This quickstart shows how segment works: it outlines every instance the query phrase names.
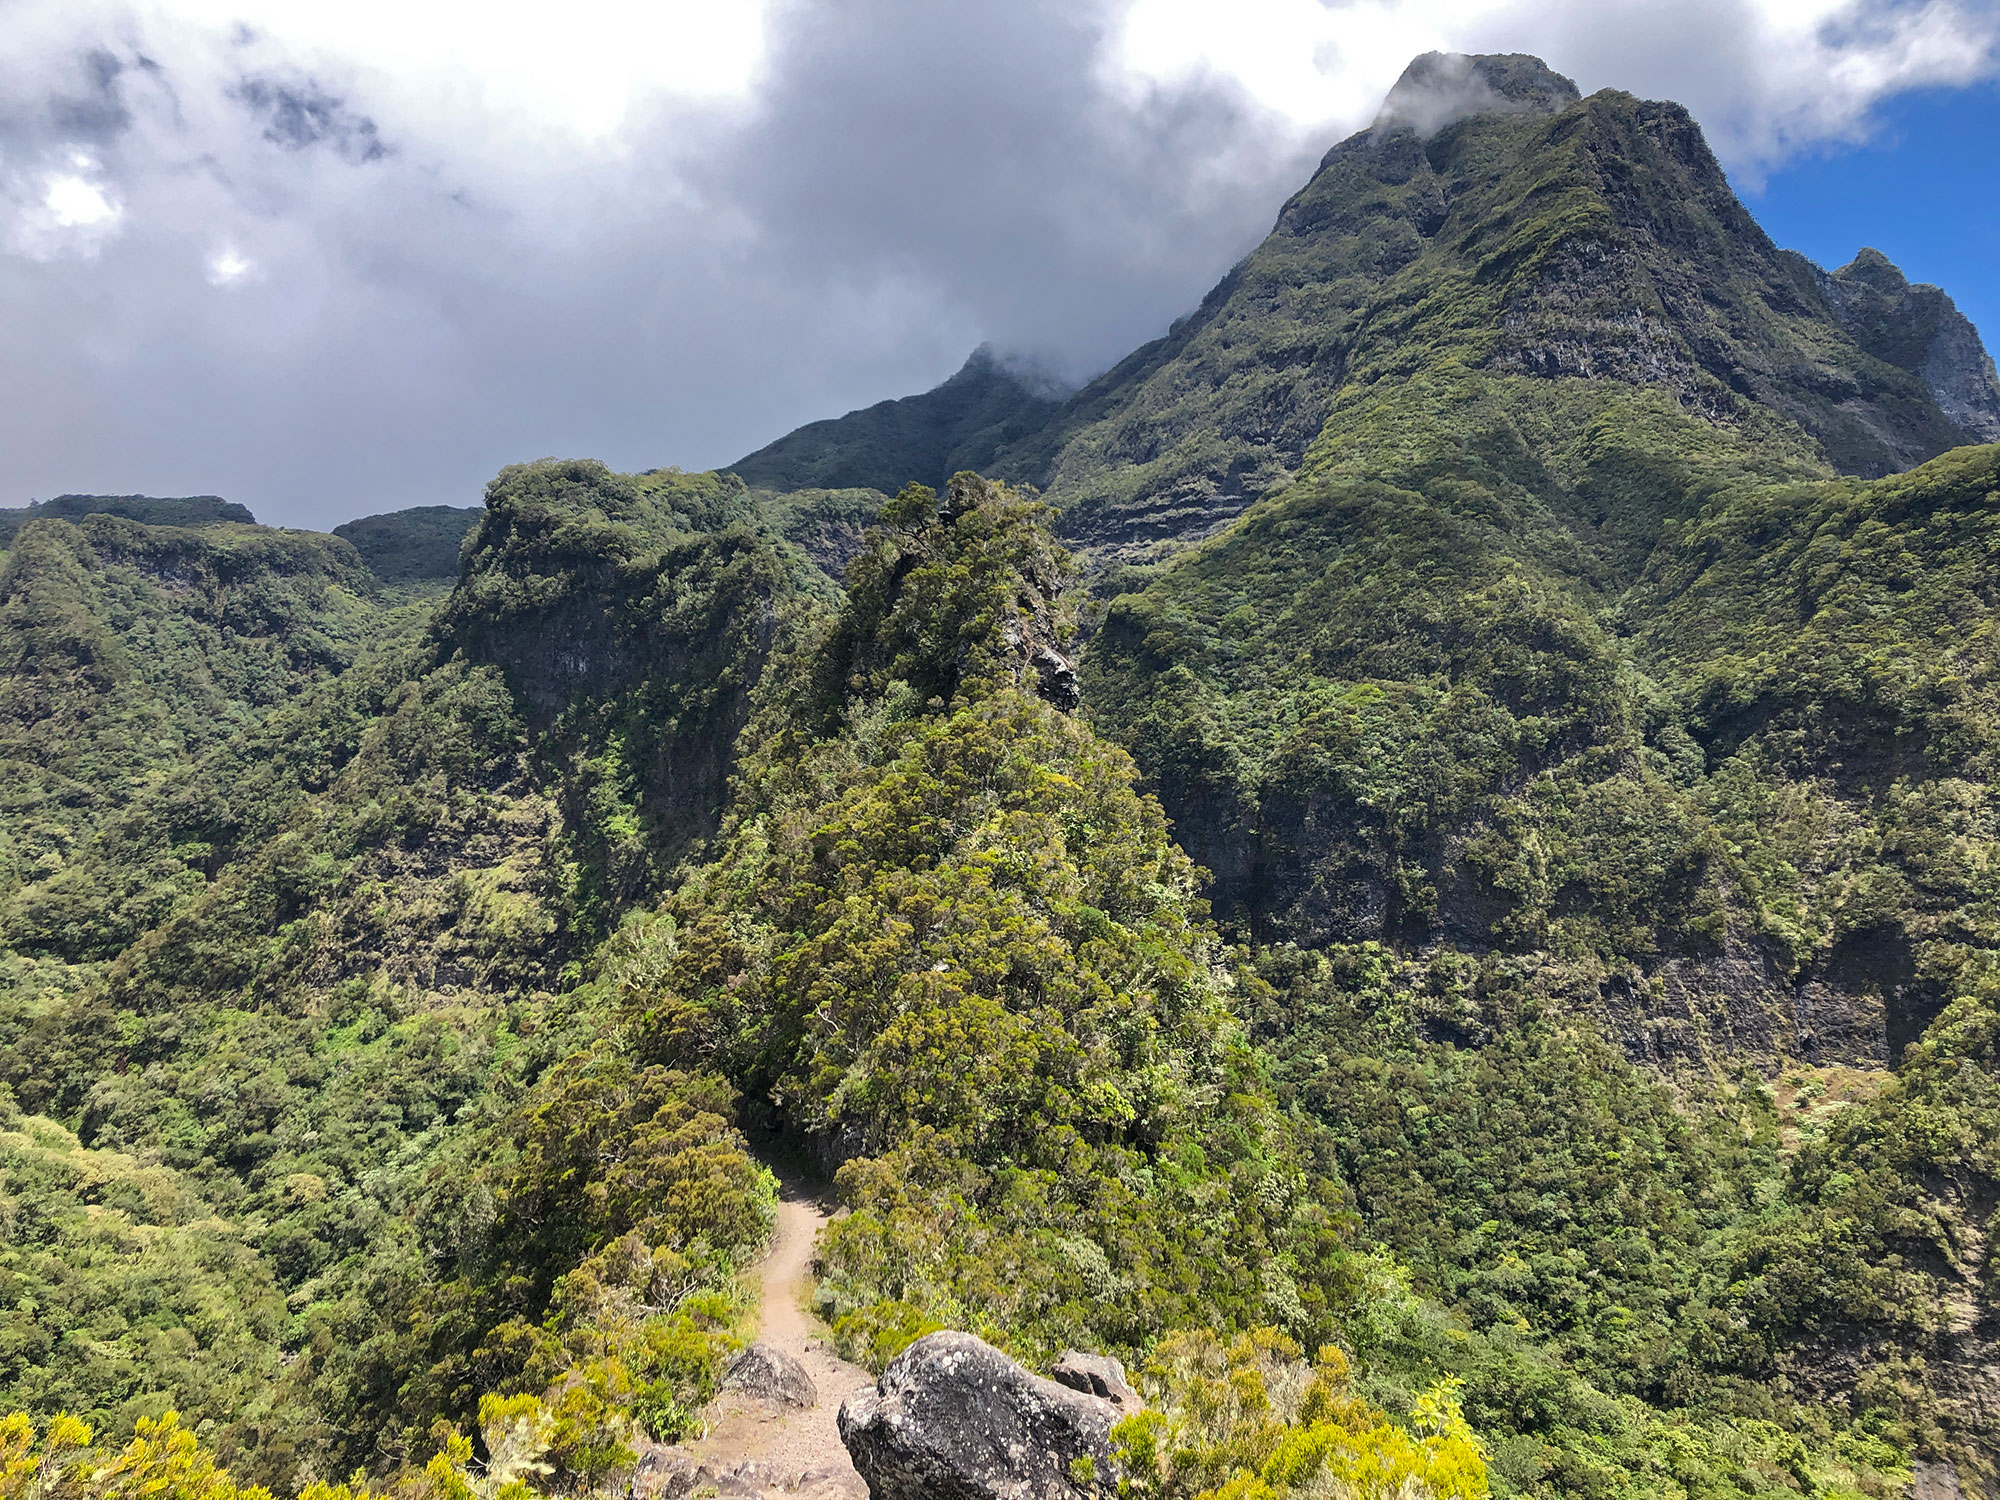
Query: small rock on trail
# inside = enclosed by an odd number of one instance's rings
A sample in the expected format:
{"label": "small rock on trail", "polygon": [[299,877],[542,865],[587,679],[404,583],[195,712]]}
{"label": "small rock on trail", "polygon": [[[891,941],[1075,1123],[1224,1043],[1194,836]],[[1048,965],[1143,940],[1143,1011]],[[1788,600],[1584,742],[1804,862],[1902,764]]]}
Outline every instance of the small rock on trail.
{"label": "small rock on trail", "polygon": [[800,1361],[783,1350],[759,1341],[744,1349],[730,1365],[722,1384],[724,1391],[740,1391],[746,1395],[801,1409],[818,1405],[817,1387]]}

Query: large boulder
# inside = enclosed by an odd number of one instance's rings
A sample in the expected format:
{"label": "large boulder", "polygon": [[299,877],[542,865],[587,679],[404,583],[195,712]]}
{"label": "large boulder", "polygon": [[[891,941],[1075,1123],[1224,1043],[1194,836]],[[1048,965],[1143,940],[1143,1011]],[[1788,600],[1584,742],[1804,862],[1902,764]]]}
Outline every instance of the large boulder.
{"label": "large boulder", "polygon": [[840,1435],[873,1500],[1094,1500],[1117,1492],[1109,1430],[1122,1414],[1109,1401],[1035,1376],[975,1336],[943,1331],[919,1339],[889,1364],[875,1387],[853,1393],[837,1415]]}
{"label": "large boulder", "polygon": [[1071,1389],[1096,1395],[1109,1401],[1116,1408],[1120,1418],[1134,1414],[1143,1408],[1143,1400],[1129,1382],[1122,1363],[1114,1357],[1068,1350],[1056,1361],[1049,1372],[1056,1382]]}
{"label": "large boulder", "polygon": [[738,1355],[728,1368],[722,1384],[724,1390],[738,1390],[750,1396],[793,1407],[810,1408],[817,1404],[817,1390],[812,1378],[799,1361],[783,1351],[760,1342],[751,1344]]}

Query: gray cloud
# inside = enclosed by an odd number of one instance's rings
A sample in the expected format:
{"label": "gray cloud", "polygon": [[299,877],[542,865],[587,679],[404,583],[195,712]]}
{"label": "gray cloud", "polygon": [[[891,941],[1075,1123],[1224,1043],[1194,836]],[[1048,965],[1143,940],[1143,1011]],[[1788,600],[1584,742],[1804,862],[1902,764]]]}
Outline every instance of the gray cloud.
{"label": "gray cloud", "polygon": [[376,160],[388,154],[374,121],[349,109],[344,100],[326,92],[310,78],[288,83],[264,77],[242,79],[231,94],[264,121],[263,140],[295,151],[326,143],[350,163],[359,164]]}
{"label": "gray cloud", "polygon": [[[1161,331],[1259,238],[1324,146],[1372,118],[1381,89],[1429,39],[1331,48],[1332,66],[1387,76],[1366,105],[1309,126],[1258,103],[1240,77],[1218,69],[1135,81],[1114,66],[1126,0],[783,0],[770,12],[764,64],[747,98],[638,93],[617,132],[591,137],[523,120],[520,102],[253,28],[208,28],[104,0],[9,11],[0,77],[0,290],[0,505],[67,490],[224,493],[272,520],[318,525],[409,503],[470,503],[499,464],[549,453],[594,454],[623,467],[721,464],[800,422],[934,384],[984,340],[1074,379]],[[1697,64],[1690,50],[1622,43],[1600,6],[1577,0],[1531,20],[1490,9],[1449,41],[1494,50],[1540,50],[1584,84],[1671,95]],[[1836,130],[1758,116],[1755,37],[1722,0],[1711,4],[1701,109],[1724,121],[1748,159]],[[1633,5],[1624,30],[1639,38],[1668,9]]]}

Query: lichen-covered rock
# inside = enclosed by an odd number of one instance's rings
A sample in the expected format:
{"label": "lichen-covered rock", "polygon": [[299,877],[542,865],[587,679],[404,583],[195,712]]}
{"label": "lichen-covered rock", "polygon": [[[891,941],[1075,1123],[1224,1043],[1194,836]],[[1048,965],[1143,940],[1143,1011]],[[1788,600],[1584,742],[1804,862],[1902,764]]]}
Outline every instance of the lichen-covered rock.
{"label": "lichen-covered rock", "polygon": [[723,1381],[723,1389],[740,1391],[750,1396],[797,1408],[811,1408],[817,1404],[817,1389],[810,1375],[798,1360],[778,1349],[762,1343],[753,1343],[741,1352],[730,1365]]}
{"label": "lichen-covered rock", "polygon": [[1120,1418],[1134,1414],[1143,1408],[1143,1400],[1129,1382],[1122,1363],[1114,1357],[1068,1350],[1051,1367],[1051,1377],[1061,1385],[1108,1400],[1117,1410]]}
{"label": "lichen-covered rock", "polygon": [[1037,1377],[974,1335],[941,1331],[918,1340],[890,1363],[875,1387],[852,1394],[839,1412],[840,1435],[873,1500],[1089,1500],[1116,1494],[1109,1430],[1122,1414],[1110,1401]]}

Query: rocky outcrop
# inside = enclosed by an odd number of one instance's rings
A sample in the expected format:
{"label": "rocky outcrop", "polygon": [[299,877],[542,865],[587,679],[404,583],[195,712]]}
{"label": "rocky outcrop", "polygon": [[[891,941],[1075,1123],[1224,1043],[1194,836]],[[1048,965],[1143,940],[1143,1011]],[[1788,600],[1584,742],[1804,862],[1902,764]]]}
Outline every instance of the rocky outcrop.
{"label": "rocky outcrop", "polygon": [[1920,377],[1941,411],[1973,441],[2000,441],[2000,378],[1976,328],[1939,287],[1912,283],[1879,251],[1864,247],[1848,265],[1818,277],[1820,289],[1844,328],[1868,354]]}
{"label": "rocky outcrop", "polygon": [[817,1405],[818,1393],[812,1378],[799,1361],[780,1349],[758,1342],[745,1348],[730,1365],[723,1381],[723,1389],[740,1391],[749,1396],[779,1404],[804,1409]]}
{"label": "rocky outcrop", "polygon": [[1073,712],[1081,702],[1081,691],[1077,672],[1073,662],[1047,644],[1038,644],[1031,653],[1030,664],[1035,669],[1037,694],[1052,705],[1066,712]]}
{"label": "rocky outcrop", "polygon": [[975,1335],[942,1331],[919,1339],[889,1364],[875,1387],[850,1395],[839,1413],[839,1433],[874,1500],[1084,1500],[1117,1493],[1109,1430],[1122,1414],[1111,1401],[1035,1376]]}
{"label": "rocky outcrop", "polygon": [[1068,1350],[1051,1367],[1051,1377],[1060,1384],[1108,1400],[1118,1411],[1121,1417],[1130,1415],[1142,1409],[1144,1404],[1138,1393],[1129,1383],[1122,1363],[1113,1357]]}

